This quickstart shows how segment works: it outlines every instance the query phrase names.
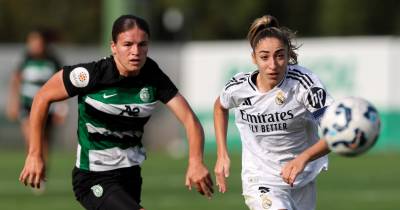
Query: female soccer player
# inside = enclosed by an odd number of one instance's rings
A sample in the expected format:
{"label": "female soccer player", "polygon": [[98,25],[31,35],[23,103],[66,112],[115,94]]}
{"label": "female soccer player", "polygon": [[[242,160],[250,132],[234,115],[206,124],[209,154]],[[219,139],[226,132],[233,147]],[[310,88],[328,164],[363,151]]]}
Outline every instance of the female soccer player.
{"label": "female soccer player", "polygon": [[187,102],[167,76],[161,71],[156,62],[147,56],[150,32],[147,22],[141,18],[131,15],[124,15],[115,20],[112,30],[111,56],[98,61],[70,66],[66,66],[47,82],[35,98],[30,116],[31,128],[31,135],[29,151],[25,164],[20,176],[20,181],[33,187],[40,187],[40,180],[45,178],[43,165],[41,145],[42,129],[50,103],[78,95],[78,142],[76,165],[73,171],[73,188],[77,199],[86,209],[123,210],[141,209],[140,200],[142,180],[140,164],[145,160],[145,152],[141,140],[143,133],[143,128],[153,112],[158,100],[163,102],[184,125],[189,141],[189,163],[186,176],[186,184],[189,190],[193,184],[201,194],[211,198],[213,191],[211,178],[207,169],[203,162],[203,128]]}
{"label": "female soccer player", "polygon": [[[16,70],[13,74],[11,80],[7,106],[7,116],[11,121],[19,120],[23,136],[25,141],[25,145],[28,147],[29,128],[30,124],[28,118],[31,110],[32,102],[34,97],[41,87],[46,82],[61,68],[59,60],[49,48],[50,39],[45,30],[39,29],[35,29],[28,33],[26,40],[26,45],[27,49],[23,59]],[[67,108],[65,103],[62,103],[50,109],[49,116],[44,129],[43,138],[43,148],[45,161],[47,158],[50,138],[49,138],[53,123],[62,123],[66,114]],[[33,191],[36,192],[43,192],[42,191]]]}
{"label": "female soccer player", "polygon": [[215,166],[216,180],[220,192],[227,191],[226,178],[229,174],[230,162],[226,142],[228,115],[228,110],[234,107],[236,124],[240,133],[242,144],[242,181],[243,193],[247,206],[252,210],[277,209],[298,210],[310,210],[315,209],[316,194],[314,180],[321,171],[327,168],[327,157],[328,149],[325,141],[318,139],[318,121],[332,100],[318,78],[312,72],[301,66],[297,65],[296,47],[292,42],[294,35],[289,29],[279,26],[277,19],[269,14],[255,20],[249,30],[248,37],[252,50],[252,59],[258,70],[247,73],[240,73],[234,76],[226,85],[217,99],[214,106],[214,121],[217,143],[217,161]]}

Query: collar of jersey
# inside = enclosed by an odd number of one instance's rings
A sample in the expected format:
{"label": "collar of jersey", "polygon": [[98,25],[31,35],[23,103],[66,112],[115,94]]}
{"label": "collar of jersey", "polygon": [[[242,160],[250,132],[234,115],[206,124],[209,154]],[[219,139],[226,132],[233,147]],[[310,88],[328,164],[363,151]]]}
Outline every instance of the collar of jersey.
{"label": "collar of jersey", "polygon": [[[259,73],[259,70],[254,70],[256,71],[252,72],[248,79],[248,81],[250,85],[254,91],[259,92],[256,85],[253,81],[252,79],[254,75]],[[270,90],[272,90],[278,87],[278,88],[281,87],[284,82],[288,72],[289,67],[289,65],[286,69],[284,76],[278,84],[272,89]]]}

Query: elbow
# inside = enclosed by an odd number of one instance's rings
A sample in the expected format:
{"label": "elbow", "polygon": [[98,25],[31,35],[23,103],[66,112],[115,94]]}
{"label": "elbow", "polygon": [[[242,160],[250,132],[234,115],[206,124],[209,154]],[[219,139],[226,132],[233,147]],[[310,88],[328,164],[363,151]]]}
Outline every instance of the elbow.
{"label": "elbow", "polygon": [[42,88],[38,93],[34,96],[32,106],[47,106],[51,103],[50,96],[49,98],[45,91],[44,92]]}

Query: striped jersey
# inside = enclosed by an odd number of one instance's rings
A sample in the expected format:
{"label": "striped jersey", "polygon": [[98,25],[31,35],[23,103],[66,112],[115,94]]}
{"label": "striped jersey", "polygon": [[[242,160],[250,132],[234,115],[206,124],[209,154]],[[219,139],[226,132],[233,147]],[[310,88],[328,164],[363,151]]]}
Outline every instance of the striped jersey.
{"label": "striped jersey", "polygon": [[[259,71],[236,74],[226,85],[220,95],[220,101],[222,106],[227,109],[234,108],[235,112],[235,122],[240,134],[242,143],[242,177],[243,183],[259,183],[282,188],[289,188],[288,184],[283,181],[280,175],[282,166],[319,140],[318,133],[318,122],[327,106],[334,102],[318,78],[310,71],[298,65],[288,65],[284,78],[270,91],[262,93],[257,90],[255,81]],[[314,179],[320,171],[327,168],[327,155],[309,163],[303,172],[296,178],[295,187],[301,187]]]}
{"label": "striped jersey", "polygon": [[59,61],[53,56],[47,55],[42,58],[36,58],[31,56],[27,54],[19,65],[18,70],[21,76],[21,81],[20,96],[21,106],[26,109],[30,110],[34,97],[39,90],[61,67]]}
{"label": "striped jersey", "polygon": [[151,116],[155,108],[158,101],[166,103],[176,95],[178,91],[176,87],[152,59],[148,58],[137,76],[127,77],[121,76],[116,67],[113,56],[94,62],[63,67],[63,79],[65,87],[70,97],[78,95],[78,142],[76,166],[81,169],[92,171],[105,171],[137,165],[139,165],[145,160],[145,151],[141,141],[144,129],[144,126]]}

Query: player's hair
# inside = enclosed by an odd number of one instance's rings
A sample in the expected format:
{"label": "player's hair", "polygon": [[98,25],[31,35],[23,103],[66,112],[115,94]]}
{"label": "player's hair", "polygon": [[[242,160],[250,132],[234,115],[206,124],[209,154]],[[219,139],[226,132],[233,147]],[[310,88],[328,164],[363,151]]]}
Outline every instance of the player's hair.
{"label": "player's hair", "polygon": [[26,38],[28,38],[31,36],[37,36],[41,38],[45,45],[49,44],[51,42],[56,40],[56,36],[55,31],[52,30],[48,28],[40,27],[35,27],[30,30],[27,35]]}
{"label": "player's hair", "polygon": [[118,35],[121,33],[133,28],[137,27],[147,33],[147,34],[150,38],[150,31],[148,23],[143,19],[139,17],[132,15],[122,15],[114,21],[112,28],[112,40],[115,44],[117,41]]}
{"label": "player's hair", "polygon": [[300,48],[292,43],[295,37],[295,33],[289,29],[285,27],[280,27],[278,20],[274,17],[270,15],[265,15],[261,17],[256,19],[255,19],[250,27],[247,37],[253,50],[254,51],[259,42],[263,39],[269,37],[273,37],[278,39],[282,41],[288,50],[289,61],[287,62],[290,64],[297,64],[297,53],[294,51]]}
{"label": "player's hair", "polygon": [[[49,28],[39,27],[35,27],[29,31],[25,38],[25,40],[27,43],[31,41],[29,40],[35,39],[39,39],[42,41],[44,49],[43,53],[46,55],[51,56],[49,55],[54,54],[52,51],[50,44],[58,39],[55,31]],[[32,53],[27,49],[26,53],[29,55]]]}

